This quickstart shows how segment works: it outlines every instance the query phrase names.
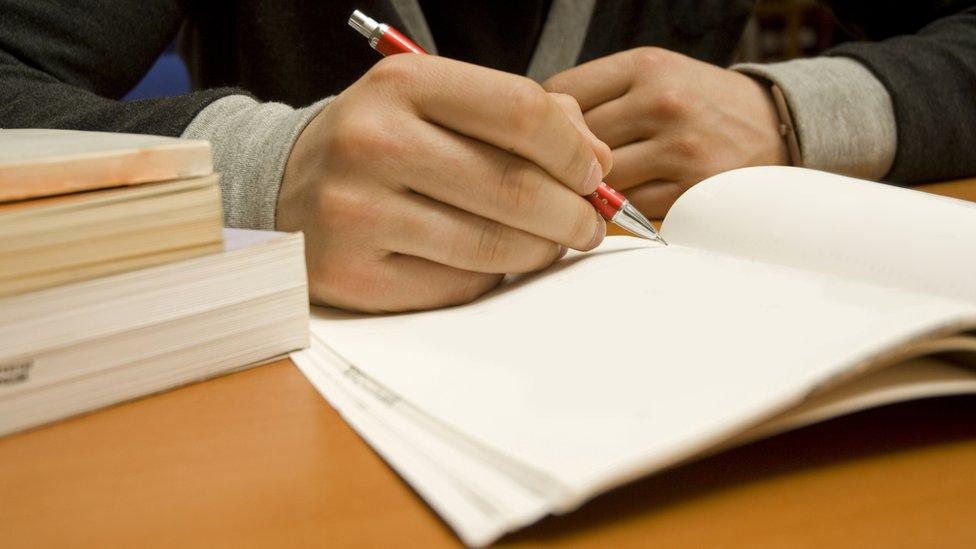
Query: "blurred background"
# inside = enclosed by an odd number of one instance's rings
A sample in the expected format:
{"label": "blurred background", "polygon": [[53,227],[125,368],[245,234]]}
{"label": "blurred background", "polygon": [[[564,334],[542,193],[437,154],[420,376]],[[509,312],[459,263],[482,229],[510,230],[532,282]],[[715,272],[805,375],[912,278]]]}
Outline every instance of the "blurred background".
{"label": "blurred background", "polygon": [[[752,18],[747,26],[736,56],[736,62],[772,62],[815,55],[832,46],[851,38],[837,23],[830,11],[813,0],[764,0],[759,2]],[[170,45],[142,80],[124,99],[131,100],[161,96],[179,95],[190,90],[188,73],[177,53],[175,45]]]}
{"label": "blurred background", "polygon": [[771,0],[759,1],[753,15],[746,28],[737,53],[738,62],[774,62],[816,55],[833,46],[852,38],[850,34],[840,27],[830,10],[814,0]]}
{"label": "blurred background", "polygon": [[190,85],[189,76],[186,68],[178,54],[175,43],[168,47],[143,78],[124,98],[124,100],[135,100],[154,97],[178,95],[190,91]]}

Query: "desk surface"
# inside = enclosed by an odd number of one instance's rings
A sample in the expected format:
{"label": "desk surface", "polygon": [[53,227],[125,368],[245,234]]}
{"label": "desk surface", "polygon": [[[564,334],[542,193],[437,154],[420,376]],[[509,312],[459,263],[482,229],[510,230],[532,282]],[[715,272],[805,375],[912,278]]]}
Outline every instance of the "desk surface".
{"label": "desk surface", "polygon": [[[80,546],[236,546],[380,546],[457,547],[457,539],[433,513],[333,411],[287,359],[263,367],[175,390],[0,440],[0,545],[5,547]],[[572,514],[545,520],[502,541],[509,546],[642,547],[650,543],[663,547],[976,546],[976,397],[954,397],[898,405],[843,418],[756,443],[643,480],[600,497]],[[976,201],[976,179],[928,186],[926,190]]]}

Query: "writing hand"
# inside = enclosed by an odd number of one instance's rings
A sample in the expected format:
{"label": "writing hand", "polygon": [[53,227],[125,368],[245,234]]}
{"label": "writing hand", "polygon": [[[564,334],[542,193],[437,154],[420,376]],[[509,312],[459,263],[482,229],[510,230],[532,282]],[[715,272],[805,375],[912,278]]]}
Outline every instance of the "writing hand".
{"label": "writing hand", "polygon": [[580,110],[571,99],[547,94],[542,87],[525,78],[436,56],[396,55],[383,60],[329,104],[299,136],[286,165],[277,207],[277,228],[305,232],[311,298],[314,302],[363,311],[380,312],[432,308],[467,302],[494,287],[505,274],[540,270],[558,259],[568,246],[582,251],[595,247],[605,235],[605,223],[583,196],[594,191],[610,164],[610,149],[581,128]]}

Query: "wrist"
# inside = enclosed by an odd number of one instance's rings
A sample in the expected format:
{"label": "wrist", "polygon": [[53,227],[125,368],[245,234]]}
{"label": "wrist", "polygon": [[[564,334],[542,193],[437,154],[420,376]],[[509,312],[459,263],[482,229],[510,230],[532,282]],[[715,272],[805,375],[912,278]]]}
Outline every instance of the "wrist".
{"label": "wrist", "polygon": [[222,98],[201,111],[183,133],[183,137],[208,139],[212,144],[214,153],[214,167],[221,175],[220,185],[226,226],[262,229],[275,229],[276,206],[285,165],[296,139],[308,123],[328,100],[321,101],[303,109],[294,109],[281,103],[261,103],[250,97],[237,95]]}
{"label": "wrist", "polygon": [[[760,127],[763,138],[759,141],[762,152],[761,157],[764,165],[798,165],[799,151],[795,133],[789,111],[784,101],[781,109],[780,102],[783,94],[768,82],[758,78],[754,78],[749,75],[744,75],[752,82],[757,93],[757,104],[754,120]],[[792,151],[796,144],[796,157]]]}
{"label": "wrist", "polygon": [[869,70],[855,60],[841,57],[818,57],[771,64],[739,64],[730,69],[776,84],[783,93],[802,158],[802,166],[868,179],[883,178],[893,163],[897,144],[897,135],[891,98],[883,85]]}
{"label": "wrist", "polygon": [[788,103],[781,89],[774,83],[769,83],[769,90],[777,115],[779,121],[778,132],[784,142],[788,155],[788,164],[794,166],[803,166],[801,147],[800,149],[799,136],[795,127]]}

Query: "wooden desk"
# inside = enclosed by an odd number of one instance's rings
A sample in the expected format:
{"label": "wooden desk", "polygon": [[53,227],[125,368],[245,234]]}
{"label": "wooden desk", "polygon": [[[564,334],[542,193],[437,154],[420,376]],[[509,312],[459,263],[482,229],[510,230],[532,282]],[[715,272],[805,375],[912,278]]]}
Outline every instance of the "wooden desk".
{"label": "wooden desk", "polygon": [[[0,440],[0,547],[396,547],[454,547],[459,542],[431,511],[333,411],[288,360],[176,390]],[[605,495],[567,516],[551,518],[501,541],[505,546],[640,547],[853,547],[976,547],[976,397],[957,397],[899,405],[844,418],[740,448],[639,482]],[[927,187],[936,192],[976,200],[976,179]]]}

